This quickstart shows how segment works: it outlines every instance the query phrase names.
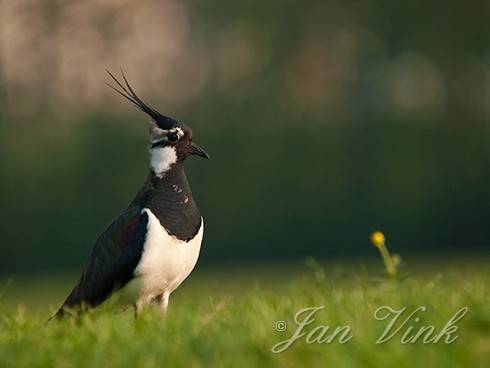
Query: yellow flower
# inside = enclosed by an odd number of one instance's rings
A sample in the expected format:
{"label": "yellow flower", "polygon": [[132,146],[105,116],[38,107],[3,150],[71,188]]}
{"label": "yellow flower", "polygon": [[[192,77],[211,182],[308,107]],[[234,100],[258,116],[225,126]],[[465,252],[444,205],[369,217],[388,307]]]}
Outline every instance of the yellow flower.
{"label": "yellow flower", "polygon": [[384,234],[380,231],[374,231],[371,235],[370,237],[372,242],[374,246],[379,247],[385,244],[385,238]]}

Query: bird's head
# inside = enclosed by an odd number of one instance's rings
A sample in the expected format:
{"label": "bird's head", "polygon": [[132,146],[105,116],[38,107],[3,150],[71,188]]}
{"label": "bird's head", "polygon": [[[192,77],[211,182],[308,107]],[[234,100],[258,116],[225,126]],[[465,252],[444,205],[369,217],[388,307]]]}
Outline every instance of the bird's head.
{"label": "bird's head", "polygon": [[209,158],[209,154],[193,142],[192,130],[187,125],[180,121],[163,115],[153,108],[147,105],[142,99],[137,96],[132,88],[129,84],[123,72],[121,71],[124,84],[115,78],[113,74],[108,71],[107,72],[120,89],[107,83],[109,87],[127,99],[150,117],[150,132],[149,136],[150,152],[150,166],[156,176],[162,177],[170,170],[173,165],[181,163],[190,155],[197,155],[205,158]]}

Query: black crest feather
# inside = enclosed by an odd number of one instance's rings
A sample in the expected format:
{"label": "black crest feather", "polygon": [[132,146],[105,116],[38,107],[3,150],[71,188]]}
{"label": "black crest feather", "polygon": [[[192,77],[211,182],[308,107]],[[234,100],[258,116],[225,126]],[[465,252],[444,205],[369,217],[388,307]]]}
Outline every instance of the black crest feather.
{"label": "black crest feather", "polygon": [[136,94],[133,89],[130,85],[121,67],[121,72],[124,83],[124,86],[109,70],[105,70],[108,74],[117,85],[120,89],[115,87],[109,83],[105,82],[109,87],[122,96],[128,100],[142,111],[148,114],[157,124],[161,129],[167,130],[179,125],[177,121],[173,119],[163,115],[156,110],[149,106],[140,98]]}

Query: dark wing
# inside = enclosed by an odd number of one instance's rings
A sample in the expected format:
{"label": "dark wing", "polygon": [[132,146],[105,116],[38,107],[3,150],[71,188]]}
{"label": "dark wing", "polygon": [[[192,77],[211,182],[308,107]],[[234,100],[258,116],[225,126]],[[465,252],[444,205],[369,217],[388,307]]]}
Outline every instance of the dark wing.
{"label": "dark wing", "polygon": [[146,236],[148,220],[148,215],[141,212],[141,207],[133,207],[122,213],[99,237],[90,255],[80,279],[56,315],[58,317],[63,316],[65,307],[72,308],[84,305],[94,307],[100,304],[108,298],[112,292],[121,288],[133,278],[133,272],[139,262]]}

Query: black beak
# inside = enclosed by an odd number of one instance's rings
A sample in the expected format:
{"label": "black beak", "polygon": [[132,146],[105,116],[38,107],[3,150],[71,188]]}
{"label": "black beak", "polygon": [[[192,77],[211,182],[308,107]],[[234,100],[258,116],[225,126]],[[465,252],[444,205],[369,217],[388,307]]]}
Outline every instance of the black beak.
{"label": "black beak", "polygon": [[197,145],[193,142],[191,142],[190,147],[190,154],[198,155],[199,156],[208,159],[210,158],[209,154],[203,149]]}

